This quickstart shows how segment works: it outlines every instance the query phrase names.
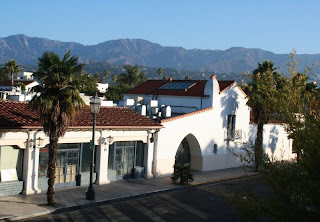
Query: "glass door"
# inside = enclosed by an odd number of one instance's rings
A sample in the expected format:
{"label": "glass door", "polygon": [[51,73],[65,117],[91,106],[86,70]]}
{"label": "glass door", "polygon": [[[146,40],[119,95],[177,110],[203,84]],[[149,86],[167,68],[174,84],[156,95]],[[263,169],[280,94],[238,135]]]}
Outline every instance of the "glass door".
{"label": "glass door", "polygon": [[56,167],[56,171],[55,188],[63,187],[68,186],[75,186],[76,184],[76,174],[78,165],[79,153],[79,148],[70,148],[66,149],[58,149],[57,156]]}
{"label": "glass door", "polygon": [[121,178],[126,178],[131,176],[131,171],[133,167],[134,155],[134,147],[118,147],[116,148],[115,161],[115,166],[116,174],[117,178],[123,177]]}

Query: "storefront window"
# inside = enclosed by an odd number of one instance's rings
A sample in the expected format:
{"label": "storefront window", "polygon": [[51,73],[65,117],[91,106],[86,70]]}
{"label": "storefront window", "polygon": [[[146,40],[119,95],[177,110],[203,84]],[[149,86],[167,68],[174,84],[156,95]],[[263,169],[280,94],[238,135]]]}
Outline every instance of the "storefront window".
{"label": "storefront window", "polygon": [[82,146],[82,162],[81,171],[84,172],[90,172],[91,157],[92,153],[92,149],[90,149],[90,144],[88,143],[83,143]]}
{"label": "storefront window", "polygon": [[49,155],[49,148],[45,147],[44,148],[40,148],[39,159],[39,164],[38,175],[39,177],[43,176],[47,176],[48,165]]}
{"label": "storefront window", "polygon": [[113,169],[114,161],[114,147],[115,143],[113,143],[113,144],[109,146],[109,153],[108,158],[109,156],[108,160],[109,158],[108,163],[108,169]]}
{"label": "storefront window", "polygon": [[137,141],[136,154],[136,166],[138,166],[143,167],[144,159],[144,145],[140,140],[138,143]]}
{"label": "storefront window", "polygon": [[120,142],[116,142],[109,147],[108,169],[116,169],[120,167],[122,168],[127,167],[125,168],[131,167],[131,169],[135,160],[135,166],[143,167],[144,159],[144,146],[143,142],[139,141],[138,142],[134,141],[118,141]]}
{"label": "storefront window", "polygon": [[[72,165],[77,166],[78,164],[78,160],[79,150],[80,144],[76,143],[71,143],[67,144],[58,144],[58,149],[56,163],[57,169],[63,167],[67,165]],[[49,144],[44,147],[40,148],[39,157],[39,163],[38,176],[40,177],[45,176],[43,177],[47,176],[48,172],[49,152]]]}
{"label": "storefront window", "polygon": [[1,146],[0,149],[0,182],[18,180],[22,180],[22,176],[23,172],[22,173],[23,155],[23,150],[18,148],[17,146]]}

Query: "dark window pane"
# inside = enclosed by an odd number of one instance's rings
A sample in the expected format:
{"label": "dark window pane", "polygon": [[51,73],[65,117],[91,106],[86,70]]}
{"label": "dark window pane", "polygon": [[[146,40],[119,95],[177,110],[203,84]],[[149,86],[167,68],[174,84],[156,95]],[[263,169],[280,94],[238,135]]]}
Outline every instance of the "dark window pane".
{"label": "dark window pane", "polygon": [[114,149],[115,145],[113,144],[109,146],[109,150],[108,163],[108,169],[113,169],[114,161]]}
{"label": "dark window pane", "polygon": [[90,148],[90,144],[88,143],[83,143],[82,156],[82,162],[81,171],[84,172],[90,172],[90,168],[91,160],[92,150]]}
{"label": "dark window pane", "polygon": [[144,145],[140,140],[138,143],[137,141],[136,154],[136,166],[144,167],[143,166],[144,158]]}

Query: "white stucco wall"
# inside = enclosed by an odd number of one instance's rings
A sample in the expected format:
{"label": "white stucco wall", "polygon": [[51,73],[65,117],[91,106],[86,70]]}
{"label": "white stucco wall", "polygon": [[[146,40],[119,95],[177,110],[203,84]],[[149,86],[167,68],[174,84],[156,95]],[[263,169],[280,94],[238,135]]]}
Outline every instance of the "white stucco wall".
{"label": "white stucco wall", "polygon": [[[246,104],[246,98],[242,91],[236,86],[232,86],[230,89],[220,94],[216,90],[213,94],[215,97],[212,109],[207,109],[203,112],[198,112],[193,115],[181,116],[174,119],[174,120],[162,123],[164,127],[158,134],[157,163],[157,176],[166,175],[173,173],[173,166],[177,149],[182,140],[186,137],[190,147],[191,155],[191,168],[195,170],[204,170],[202,171],[222,169],[239,166],[239,159],[230,153],[228,149],[232,149],[237,152],[242,143],[247,141],[249,132],[249,117],[250,112],[249,108]],[[227,129],[227,123],[228,115],[236,115],[236,130],[242,130],[243,137],[235,141],[225,141],[225,132]],[[216,154],[213,151],[214,144],[217,144],[218,149]]]}
{"label": "white stucco wall", "polygon": [[[263,142],[264,152],[268,155],[271,160],[290,160],[295,157],[295,155],[292,151],[292,140],[288,139],[288,135],[285,129],[285,126],[281,124],[265,124],[263,130]],[[256,137],[257,128],[257,124],[250,124],[250,140],[254,142]]]}

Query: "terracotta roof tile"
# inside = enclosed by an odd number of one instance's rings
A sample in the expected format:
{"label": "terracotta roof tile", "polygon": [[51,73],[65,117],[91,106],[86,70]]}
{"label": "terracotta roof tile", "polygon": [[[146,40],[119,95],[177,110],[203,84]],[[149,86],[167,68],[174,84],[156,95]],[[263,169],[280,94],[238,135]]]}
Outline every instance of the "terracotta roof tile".
{"label": "terracotta roof tile", "polygon": [[[205,97],[209,96],[208,95],[204,95],[204,89],[207,81],[205,80],[173,80],[170,82],[185,82],[196,83],[195,85],[190,88],[186,91],[182,90],[168,90],[158,89],[162,86],[171,81],[169,80],[149,80],[132,89],[125,93],[126,94],[147,95],[163,95],[184,96]],[[219,83],[220,91],[222,91],[234,84],[234,81],[218,81]]]}
{"label": "terracotta roof tile", "polygon": [[[100,112],[97,118],[96,127],[117,128],[161,128],[161,124],[157,123],[154,121],[133,111],[128,108],[122,107],[101,107]],[[4,101],[0,101],[0,129],[35,128],[41,128],[42,126],[39,120],[39,112],[31,110],[27,108],[27,102],[22,102],[10,101],[6,100]],[[79,127],[83,128],[87,127],[92,127],[92,115],[88,106],[84,108],[79,110],[70,123],[70,127]]]}

